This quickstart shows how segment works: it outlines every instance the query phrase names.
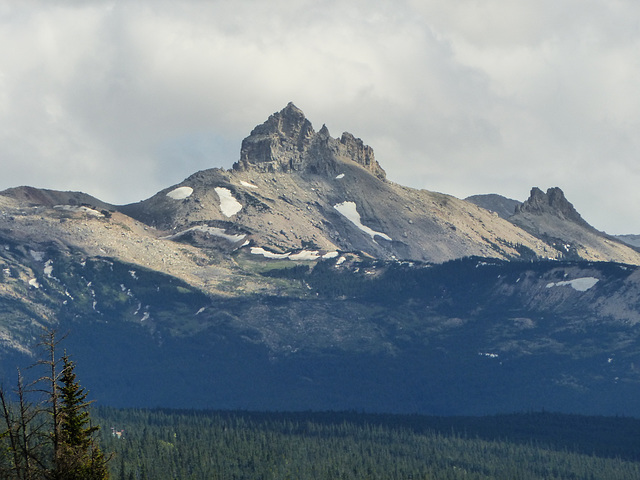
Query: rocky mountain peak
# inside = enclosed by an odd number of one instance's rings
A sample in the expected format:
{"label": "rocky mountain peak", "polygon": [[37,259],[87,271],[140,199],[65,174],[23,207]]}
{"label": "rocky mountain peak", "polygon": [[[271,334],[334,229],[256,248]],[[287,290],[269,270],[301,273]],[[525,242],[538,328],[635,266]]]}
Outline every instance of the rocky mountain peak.
{"label": "rocky mountain peak", "polygon": [[588,225],[582,218],[571,203],[567,200],[562,190],[557,187],[549,188],[546,193],[537,187],[532,187],[529,199],[522,204],[516,207],[516,214],[521,213],[530,213],[538,215],[550,214],[563,219],[569,220],[582,225]]}
{"label": "rocky mountain peak", "polygon": [[271,115],[264,123],[254,128],[249,136],[242,141],[240,161],[233,166],[235,170],[256,170],[262,172],[271,172],[299,170],[302,164],[304,154],[315,134],[312,125],[301,110],[296,107],[293,103],[289,103],[284,109]]}
{"label": "rocky mountain peak", "polygon": [[264,123],[254,128],[249,137],[245,138],[242,143],[240,160],[232,167],[237,171],[279,172],[308,171],[319,173],[333,174],[340,169],[339,162],[355,162],[383,181],[387,176],[375,159],[373,149],[351,134],[346,131],[339,140],[331,137],[325,124],[319,132],[315,132],[311,123],[300,109],[290,102],[284,109],[271,115]]}
{"label": "rocky mountain peak", "polygon": [[311,123],[305,116],[303,112],[291,102],[284,108],[284,109],[271,115],[264,123],[254,128],[250,136],[267,135],[276,135],[280,136],[284,139],[295,140],[313,135],[314,133]]}

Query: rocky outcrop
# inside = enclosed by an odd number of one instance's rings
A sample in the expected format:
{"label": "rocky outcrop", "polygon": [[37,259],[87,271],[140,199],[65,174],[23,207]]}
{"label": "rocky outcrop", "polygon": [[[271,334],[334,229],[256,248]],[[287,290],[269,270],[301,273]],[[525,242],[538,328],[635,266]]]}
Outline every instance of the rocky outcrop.
{"label": "rocky outcrop", "polygon": [[562,190],[557,187],[549,188],[545,194],[542,190],[534,186],[531,190],[529,199],[520,205],[516,206],[515,214],[524,213],[528,213],[538,215],[544,215],[546,214],[555,216],[563,220],[567,220],[578,224],[585,227],[592,228],[580,215],[573,206],[566,198]]}
{"label": "rocky outcrop", "polygon": [[364,144],[362,140],[353,136],[353,135],[345,131],[340,139],[340,153],[343,158],[353,160],[380,179],[386,179],[386,174],[375,159],[373,149],[369,146]]}
{"label": "rocky outcrop", "polygon": [[380,179],[386,179],[386,174],[375,159],[373,149],[348,132],[343,133],[340,139],[333,139],[325,125],[317,134],[302,111],[290,102],[284,109],[271,115],[267,121],[253,129],[249,137],[245,138],[242,143],[240,159],[232,168],[237,171],[278,172],[307,171],[318,173],[335,174],[339,169],[340,162],[354,162]]}
{"label": "rocky outcrop", "polygon": [[584,220],[564,195],[561,189],[556,187],[548,189],[545,195],[539,188],[534,187],[528,200],[516,208],[515,214],[507,220],[540,239],[557,250],[563,258],[596,261],[612,261],[631,264],[638,264],[640,258],[638,252],[610,236],[595,229]]}
{"label": "rocky outcrop", "polygon": [[304,154],[311,143],[312,138],[316,135],[311,124],[305,117],[301,110],[290,102],[283,110],[270,116],[267,121],[253,129],[249,137],[245,138],[242,143],[240,160],[234,165],[234,169],[242,171],[251,169],[261,172],[272,172],[300,170],[302,166]]}

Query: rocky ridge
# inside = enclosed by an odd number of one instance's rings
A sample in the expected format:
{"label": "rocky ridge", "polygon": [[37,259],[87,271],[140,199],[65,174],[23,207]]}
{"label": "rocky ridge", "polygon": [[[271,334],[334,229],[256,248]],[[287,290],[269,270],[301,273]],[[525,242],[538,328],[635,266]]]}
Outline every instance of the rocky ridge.
{"label": "rocky ridge", "polygon": [[[331,137],[325,125],[317,133],[302,111],[290,103],[252,131],[243,142],[239,161],[228,171],[216,169],[202,171],[142,202],[118,208],[123,212],[145,223],[173,234],[188,231],[192,238],[200,228],[197,241],[203,246],[204,229],[218,229],[219,235],[209,235],[209,243],[232,250],[245,244],[277,254],[295,253],[304,250],[319,252],[344,251],[361,251],[374,257],[440,262],[472,255],[508,259],[527,257],[558,258],[566,254],[566,249],[555,242],[548,243],[534,228],[524,229],[468,202],[447,195],[403,187],[387,180],[370,147],[346,131],[339,139]],[[639,264],[640,256],[632,250],[622,247],[610,249],[598,258]],[[238,209],[229,215],[222,211],[220,193],[236,203]],[[525,212],[539,218],[555,215],[558,205],[553,203],[546,212]],[[176,199],[170,193],[178,189],[190,189],[187,197]],[[589,249],[587,259],[597,258]],[[563,220],[575,219],[576,212]],[[578,226],[589,230],[585,221]]]}

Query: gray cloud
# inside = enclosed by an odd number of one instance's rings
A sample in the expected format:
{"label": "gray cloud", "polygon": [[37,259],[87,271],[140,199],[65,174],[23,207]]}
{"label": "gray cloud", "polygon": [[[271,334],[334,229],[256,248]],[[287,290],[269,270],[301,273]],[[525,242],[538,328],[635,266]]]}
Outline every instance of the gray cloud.
{"label": "gray cloud", "polygon": [[640,4],[600,0],[448,2],[442,0],[372,1],[165,1],[140,0],[133,2],[0,2],[0,154],[2,169],[0,189],[25,184],[48,188],[82,190],[116,204],[140,200],[202,168],[229,167],[239,156],[240,141],[254,127],[291,100],[302,108],[317,129],[325,122],[334,136],[348,130],[372,146],[393,182],[463,196],[494,192],[524,200],[532,186],[560,186],[584,217],[598,228],[614,233],[640,232],[635,206],[638,202],[640,100],[636,92],[640,73],[637,52],[640,36],[633,19],[640,13]]}

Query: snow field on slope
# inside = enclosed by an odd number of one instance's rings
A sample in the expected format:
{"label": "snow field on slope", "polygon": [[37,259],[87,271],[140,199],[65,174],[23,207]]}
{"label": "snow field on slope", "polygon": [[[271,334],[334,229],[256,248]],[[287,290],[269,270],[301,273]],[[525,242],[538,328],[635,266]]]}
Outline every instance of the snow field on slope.
{"label": "snow field on slope", "polygon": [[556,282],[552,282],[546,285],[546,288],[549,288],[563,286],[570,286],[577,291],[584,292],[588,290],[594,286],[600,280],[594,277],[584,277],[576,279],[567,281]]}
{"label": "snow field on slope", "polygon": [[235,243],[245,239],[246,235],[242,234],[229,234],[222,228],[199,225],[200,226],[195,226],[179,232],[175,234],[165,237],[166,239],[173,240],[193,231],[198,231],[209,234],[213,236],[219,237],[224,239],[231,243]]}
{"label": "snow field on slope", "polygon": [[180,200],[185,199],[192,195],[193,191],[193,188],[186,186],[181,186],[183,187],[178,187],[171,191],[166,194],[166,196],[172,199],[176,200]]}
{"label": "snow field on slope", "polygon": [[261,247],[251,247],[250,252],[256,255],[261,255],[266,258],[273,259],[286,259],[304,261],[313,261],[321,258],[326,259],[334,258],[338,256],[338,252],[328,252],[324,254],[320,254],[319,251],[313,251],[305,250],[295,253],[288,252],[280,254],[268,251]]}
{"label": "snow field on slope", "polygon": [[334,208],[341,214],[350,221],[362,231],[368,234],[375,242],[375,235],[379,236],[389,241],[393,240],[387,235],[383,233],[375,231],[361,223],[361,218],[357,210],[356,203],[347,201],[334,205]]}
{"label": "snow field on slope", "polygon": [[215,190],[220,200],[220,208],[223,214],[228,217],[231,217],[237,213],[242,209],[242,205],[234,198],[230,190],[226,188],[220,187],[215,187]]}

